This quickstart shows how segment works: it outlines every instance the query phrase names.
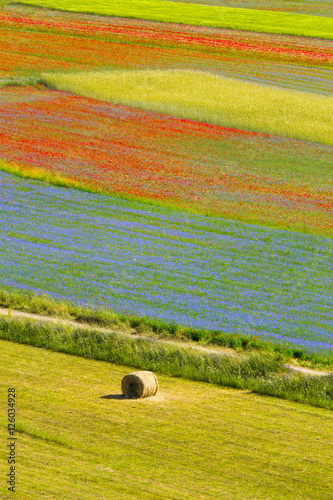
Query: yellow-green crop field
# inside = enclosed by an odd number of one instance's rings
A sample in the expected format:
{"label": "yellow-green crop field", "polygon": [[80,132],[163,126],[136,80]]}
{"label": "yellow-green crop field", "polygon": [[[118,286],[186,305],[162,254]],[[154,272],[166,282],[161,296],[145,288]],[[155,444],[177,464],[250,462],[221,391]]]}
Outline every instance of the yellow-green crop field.
{"label": "yellow-green crop field", "polygon": [[53,88],[104,101],[135,107],[222,126],[292,138],[333,145],[333,97],[282,89],[215,75],[210,73],[181,70],[140,70],[142,71],[87,72],[75,74],[43,74],[43,81]]}
{"label": "yellow-green crop field", "polygon": [[318,17],[299,14],[261,10],[234,8],[219,6],[188,4],[156,0],[126,0],[120,2],[116,0],[93,0],[80,1],[76,0],[36,0],[19,0],[21,4],[38,6],[46,8],[84,13],[90,13],[107,16],[114,16],[134,18],[173,23],[181,23],[190,25],[205,26],[270,33],[286,34],[331,39],[333,38],[333,20],[329,17]]}
{"label": "yellow-green crop field", "polygon": [[[53,352],[1,340],[0,376],[2,398],[0,403],[2,444],[7,436],[6,403],[8,387],[16,387],[17,421],[16,444],[17,458],[17,493],[6,492],[3,472],[0,498],[88,500],[177,500],[210,499],[237,500],[241,499],[274,500],[329,500],[331,495],[333,422],[331,411],[203,383],[187,381],[164,375],[158,375],[159,391],[155,397],[138,400],[121,399],[121,380],[132,368]],[[0,450],[3,471],[7,473],[7,452],[4,444]]]}

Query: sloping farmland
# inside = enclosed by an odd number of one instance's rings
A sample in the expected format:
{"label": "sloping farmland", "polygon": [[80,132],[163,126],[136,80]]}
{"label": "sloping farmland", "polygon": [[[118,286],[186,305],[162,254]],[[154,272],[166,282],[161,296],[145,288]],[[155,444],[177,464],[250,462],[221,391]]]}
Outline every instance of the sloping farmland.
{"label": "sloping farmland", "polygon": [[39,167],[66,176],[111,193],[122,193],[144,199],[149,199],[194,211],[283,228],[289,228],[317,234],[333,235],[333,188],[331,171],[332,147],[308,142],[234,130],[113,104],[43,89],[8,87],[0,90],[2,112],[0,117],[1,129],[0,158],[26,167]]}

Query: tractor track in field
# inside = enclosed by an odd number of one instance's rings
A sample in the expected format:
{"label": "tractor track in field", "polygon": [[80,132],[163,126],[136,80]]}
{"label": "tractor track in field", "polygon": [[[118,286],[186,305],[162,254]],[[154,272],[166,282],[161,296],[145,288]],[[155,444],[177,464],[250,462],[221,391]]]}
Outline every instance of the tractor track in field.
{"label": "tractor track in field", "polygon": [[[35,314],[33,313],[5,308],[0,308],[0,318],[4,316],[8,318],[24,318],[36,321],[49,322],[65,326],[72,326],[78,328],[96,330],[102,333],[111,333],[122,334],[130,337],[152,339],[165,344],[183,347],[189,347],[193,349],[205,352],[220,354],[226,354],[234,356],[239,356],[239,354],[232,349],[217,347],[207,347],[199,345],[195,345],[193,342],[175,341],[160,339],[150,336],[139,335],[135,329],[128,327],[127,328],[115,327],[114,329],[87,323],[83,323],[73,320],[59,317]],[[312,369],[294,365],[287,364],[284,366],[288,368],[292,371],[314,376],[319,376],[332,375],[333,372]]]}

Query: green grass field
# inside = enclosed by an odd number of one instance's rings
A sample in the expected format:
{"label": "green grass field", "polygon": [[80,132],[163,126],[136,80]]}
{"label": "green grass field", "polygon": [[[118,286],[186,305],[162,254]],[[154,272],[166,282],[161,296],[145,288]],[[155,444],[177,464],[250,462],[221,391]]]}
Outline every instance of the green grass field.
{"label": "green grass field", "polygon": [[200,4],[216,6],[220,6],[237,8],[256,9],[270,11],[275,11],[290,12],[302,14],[307,14],[319,16],[325,16],[332,17],[333,4],[331,0],[169,0],[171,1],[175,1],[183,3]]}
{"label": "green grass field", "polygon": [[232,128],[265,133],[315,142],[324,144],[333,145],[333,98],[304,92],[294,91],[219,76],[205,72],[181,70],[147,70],[135,71],[90,72],[67,74],[44,74],[42,81],[53,88],[68,91],[83,96],[145,109]]}
{"label": "green grass field", "polygon": [[106,1],[102,0],[89,1],[65,0],[21,0],[17,3],[28,5],[33,5],[41,7],[74,12],[82,12],[108,16],[114,16],[193,25],[235,29],[268,33],[277,33],[322,38],[333,39],[333,22],[332,18],[289,13],[237,8],[221,7],[154,0],[136,0],[119,2],[115,0]]}
{"label": "green grass field", "polygon": [[[96,499],[119,500],[171,500],[216,499],[329,500],[331,496],[331,444],[333,437],[332,415],[330,411],[206,384],[159,375],[159,391],[155,397],[139,400],[125,400],[121,398],[121,380],[133,368],[80,358],[1,340],[1,430],[3,438],[7,438],[6,401],[8,388],[16,387],[17,427],[17,499],[38,498],[84,500]],[[1,447],[1,459],[6,473],[7,450]],[[14,498],[6,492],[3,480],[1,486],[2,498]]]}

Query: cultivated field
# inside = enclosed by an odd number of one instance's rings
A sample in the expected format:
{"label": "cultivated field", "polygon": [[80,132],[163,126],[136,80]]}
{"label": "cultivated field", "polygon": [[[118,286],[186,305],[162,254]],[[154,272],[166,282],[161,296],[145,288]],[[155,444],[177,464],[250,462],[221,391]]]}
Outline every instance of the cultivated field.
{"label": "cultivated field", "polygon": [[0,173],[4,201],[0,206],[1,218],[4,226],[2,258],[6,264],[1,271],[1,282],[22,290],[43,291],[54,298],[67,299],[83,305],[107,308],[136,316],[154,317],[188,326],[218,329],[230,334],[253,335],[319,352],[332,349],[332,336],[331,277],[333,273],[332,242],[330,238],[307,236],[293,232],[272,230],[225,220],[178,213],[173,210],[81,191],[59,188],[34,181],[15,179],[8,174]]}
{"label": "cultivated field", "polygon": [[116,0],[109,0],[106,5],[105,0],[87,0],[83,2],[76,0],[59,0],[55,2],[51,0],[19,0],[21,4],[38,6],[46,8],[76,12],[91,13],[107,16],[135,18],[200,26],[206,26],[267,33],[273,33],[333,39],[333,19],[329,17],[322,17],[316,16],[314,21],[313,16],[283,12],[276,12],[265,10],[257,10],[183,3],[154,0],[128,0],[120,3]]}
{"label": "cultivated field", "polygon": [[310,14],[318,16],[325,16],[332,17],[332,8],[333,4],[331,0],[312,1],[306,0],[282,0],[181,0],[182,3],[200,4],[241,8],[288,12],[304,14]]}
{"label": "cultivated field", "polygon": [[[121,105],[102,105],[100,100],[76,98],[70,93],[45,91],[38,70],[33,74],[24,60],[17,67],[19,50],[5,47],[14,57],[14,66],[3,70],[8,74],[2,85],[26,85],[30,78],[35,88],[6,88],[1,92],[6,118],[3,123],[2,158],[20,165],[1,163],[4,170],[26,176],[43,176],[51,182],[80,186],[151,202],[200,214],[221,216],[278,228],[332,236],[331,148],[330,141],[331,98],[325,88],[314,85],[308,93],[296,91],[298,77],[288,83],[278,80],[274,88],[253,82],[255,76],[243,73],[241,79],[226,78],[218,61],[233,55],[230,67],[245,56],[252,62],[261,57],[272,66],[288,61],[302,69],[320,66],[330,82],[332,53],[332,42],[293,37],[261,38],[256,34],[245,41],[242,33],[192,27],[164,29],[162,24],[131,24],[118,19],[114,25],[98,18],[95,32],[92,16],[80,16],[75,24],[75,14],[39,13],[38,9],[28,8],[26,17],[22,6],[5,6],[4,11],[4,33],[11,31],[17,48],[30,47],[29,57],[48,66],[51,59],[57,72],[52,77],[54,82],[75,82],[68,90],[74,90],[80,85],[74,78],[87,79],[88,93],[97,88],[105,93],[93,95],[133,105],[152,106],[169,114],[151,114]],[[294,284],[295,256],[288,242],[287,254],[293,257],[286,264],[287,281],[276,279],[282,268],[275,248],[265,263],[244,264],[242,256],[237,265],[246,278],[245,283],[234,273],[236,262],[223,268],[226,297],[241,297],[236,323],[231,319],[235,314],[233,301],[227,309],[225,302],[212,311],[210,301],[216,302],[218,286],[210,282],[206,292],[202,293],[203,285],[182,280],[179,291],[174,268],[170,275],[163,263],[159,264],[170,279],[170,292],[178,298],[182,293],[187,304],[181,315],[172,313],[172,301],[165,299],[163,286],[157,295],[158,309],[151,308],[151,300],[136,294],[137,304],[126,311],[194,324],[191,316],[200,318],[194,325],[232,329],[245,327],[247,331],[294,341],[321,342],[322,349],[330,345],[330,296],[325,287],[330,285],[318,277],[323,308],[315,312],[307,294],[319,289],[317,283],[296,282],[308,306],[300,304],[302,319],[295,328],[291,317],[281,323],[278,308],[265,303],[265,318],[244,315],[244,307],[256,310],[258,304],[249,288],[248,268],[255,274],[260,269],[269,276],[271,262],[276,266],[268,288],[286,299]],[[119,42],[140,66],[142,59],[131,47],[139,47],[142,55],[177,48],[177,61],[194,50],[192,61],[207,55],[211,71],[193,71],[194,67],[174,70],[156,70],[156,57],[149,56],[140,72],[120,71],[112,46],[119,48]],[[74,69],[70,46],[63,45],[63,50],[56,56],[44,58],[48,46],[53,45],[52,34],[59,43],[74,36],[79,48],[77,53],[83,62],[89,46],[97,61],[94,42],[108,42],[108,65],[118,71],[98,73],[62,74],[65,53],[67,69]],[[318,240],[315,236],[310,245],[311,261],[306,270],[313,277],[314,248],[320,248],[320,274],[331,268],[331,238]],[[184,14],[189,8],[195,17],[202,7],[212,14],[216,9],[208,6],[172,4]],[[215,112],[222,117],[221,126],[206,125],[187,118],[210,119]],[[113,302],[121,300],[130,285],[130,279],[124,282],[124,293],[112,289]],[[63,283],[64,291],[59,297],[83,301]],[[170,2],[155,4],[165,21]],[[256,10],[251,13],[261,23],[270,12]],[[197,266],[208,255],[204,249],[192,258]],[[221,219],[216,219],[214,234],[225,233]],[[145,286],[141,275],[131,277],[136,287]],[[139,123],[152,123],[144,138]],[[45,41],[45,45],[31,45],[32,36]],[[194,287],[190,300],[180,289]],[[130,222],[141,235],[142,228],[135,218]],[[330,18],[312,18],[318,27]],[[267,314],[277,317],[277,332]],[[261,250],[250,247],[243,251],[252,255]],[[103,90],[98,75],[103,75],[103,86],[107,78],[107,91]],[[233,15],[243,15],[243,10],[227,9]],[[96,300],[84,286],[80,293]],[[218,239],[215,235],[210,246],[220,248]],[[150,102],[142,103],[144,86]],[[208,265],[215,276],[215,257]],[[289,22],[293,17],[283,13],[279,18]],[[107,305],[110,298],[107,292],[100,305]],[[101,65],[91,59],[85,66]],[[140,3],[120,7],[135,9]],[[90,268],[96,264],[88,258],[86,264]],[[119,127],[119,118],[130,126]],[[15,279],[3,285],[19,285]],[[252,231],[250,227],[239,225],[245,232]],[[46,207],[54,195],[47,194]],[[280,136],[287,133],[293,137],[288,140]],[[56,113],[51,119],[50,111],[53,105]],[[175,54],[168,52],[169,64]],[[282,301],[284,311],[292,310]],[[184,89],[191,89],[189,100]],[[242,302],[249,295],[251,304]],[[57,181],[59,175],[70,179]],[[152,129],[157,132],[151,143]],[[187,241],[185,254],[191,250]],[[181,115],[178,120],[169,113]],[[198,290],[198,301],[192,304]],[[64,101],[69,109],[66,117]],[[31,282],[35,291],[41,289]],[[223,277],[218,271],[217,282]],[[320,315],[320,327],[315,316]],[[301,21],[311,18],[298,16]],[[238,315],[244,316],[240,325]],[[290,231],[287,238],[295,238]],[[75,265],[68,275],[74,274]]]}
{"label": "cultivated field", "polygon": [[328,236],[333,235],[331,161],[333,148],[319,144],[220,127],[123,106],[75,96],[71,94],[28,88],[8,87],[0,91],[3,112],[7,118],[2,125],[0,154],[8,163],[2,162],[0,167],[10,173],[18,172],[26,176],[48,179],[51,175],[71,178],[65,185],[72,186],[80,184],[107,193],[114,193],[207,215],[220,216],[272,227]]}
{"label": "cultivated field", "polygon": [[[200,0],[188,1],[142,0],[123,1],[31,0],[0,4],[0,305],[9,309],[0,320],[2,391],[16,388],[17,498],[132,499],[331,500],[332,469],[331,460],[333,389],[332,375],[289,371],[287,363],[333,370],[333,319],[333,217],[332,135],[333,33],[332,2],[260,1]],[[155,371],[161,387],[156,397],[134,401],[120,395],[121,378],[135,369]],[[12,318],[12,309],[63,318],[71,323]],[[8,423],[2,398],[0,421],[4,437]],[[2,479],[0,497],[11,498]],[[1,448],[2,463],[7,467],[6,448]]]}
{"label": "cultivated field", "polygon": [[227,127],[310,141],[326,145],[333,145],[333,98],[328,96],[319,96],[314,94],[281,89],[219,76],[210,73],[181,70],[155,70],[135,71],[127,71],[99,72],[71,74],[42,74],[42,82],[53,88],[100,100],[164,113],[175,116]]}
{"label": "cultivated field", "polygon": [[[39,92],[35,90],[11,87],[1,92],[2,105],[6,118],[2,123],[0,150],[1,158],[20,164],[34,176],[38,167],[103,191],[122,193],[188,210],[277,227],[330,236],[332,232],[332,185],[331,166],[332,148],[321,144],[253,134],[176,119],[168,115],[147,113],[123,106],[103,105],[97,100],[76,99],[72,94]],[[3,10],[0,34],[4,55],[0,62],[3,85],[37,83],[40,70],[86,70],[98,67],[117,69],[139,68],[204,70],[217,75],[238,78],[239,82],[268,83],[282,89],[310,92],[316,97],[329,96],[333,79],[332,65],[333,55],[332,43],[326,40],[292,37],[132,20],[108,18],[27,8],[20,6],[8,6]],[[15,170],[4,163],[2,168]],[[8,44],[8,32],[12,41]]]}
{"label": "cultivated field", "polygon": [[220,29],[122,18],[113,18],[65,12],[60,12],[17,5],[8,5],[1,11],[0,36],[3,56],[0,61],[0,73],[2,77],[36,75],[45,70],[69,70],[101,68],[171,68],[205,70],[227,76],[277,85],[287,88],[326,94],[331,94],[332,80],[333,49],[331,40]]}
{"label": "cultivated field", "polygon": [[[53,244],[48,264],[60,282],[57,290],[47,285],[47,273],[39,274],[44,257],[38,254],[43,247],[32,245],[35,279],[4,279],[4,285],[52,293],[55,297],[124,310],[131,314],[152,316],[193,326],[223,329],[227,333],[257,334],[313,350],[330,348],[331,302],[328,277],[331,269],[331,240],[273,231],[277,228],[328,236],[332,236],[332,188],[330,136],[331,100],[328,90],[331,82],[332,44],[326,40],[287,37],[202,28],[119,19],[113,21],[98,17],[46,11],[18,6],[5,6],[3,13],[3,37],[9,31],[16,43],[3,47],[12,57],[14,66],[5,68],[1,98],[5,119],[2,125],[1,157],[11,163],[1,162],[2,169],[10,173],[39,178],[58,184],[119,195],[116,203],[126,211],[126,204],[119,196],[151,203],[147,208],[153,215],[146,228],[162,215],[157,207],[181,208],[189,213],[177,213],[178,224],[184,227],[185,246],[165,249],[175,255],[168,267],[164,256],[157,257],[159,271],[142,278],[146,268],[112,279],[90,255],[85,257],[85,271],[69,260],[64,275]],[[227,251],[225,233],[257,234],[257,228],[214,219],[207,235],[209,246],[196,236],[201,215],[212,215],[272,227],[259,229],[264,236],[267,258],[262,262],[262,247],[246,243],[242,250],[234,246]],[[32,73],[29,61],[56,71],[48,80],[79,92],[84,78],[95,99],[74,96],[70,93],[45,90],[39,70]],[[289,63],[293,78],[277,77],[265,81],[265,72],[257,77],[243,68],[258,66],[260,59],[276,74]],[[299,281],[295,280],[295,268],[299,265],[293,244],[295,238],[309,255]],[[142,241],[144,229],[136,214],[138,205],[132,200],[130,222]],[[64,64],[68,70],[107,66],[118,71],[97,73],[84,72],[63,74]],[[174,261],[186,263],[190,253],[194,274],[178,276]],[[53,206],[55,192],[47,189],[40,208],[43,212]],[[113,101],[155,108],[165,114],[143,111]],[[191,117],[214,121],[214,113],[220,116],[220,126],[187,119]],[[107,282],[90,281],[88,269],[94,269],[93,277],[103,274]],[[320,69],[320,84],[310,80],[314,66]],[[295,308],[288,305],[293,296],[301,297],[294,320]],[[257,276],[261,282],[252,290],[250,274]],[[274,241],[280,245],[285,236],[282,261]],[[148,281],[155,291],[150,298],[145,292]],[[119,253],[113,264],[118,268],[124,266]],[[29,55],[26,61],[19,58],[19,47]],[[35,87],[10,87],[10,83],[23,86],[30,81]],[[122,45],[122,68],[116,55]],[[3,236],[12,243],[12,236],[4,228]],[[132,261],[136,263],[141,253],[136,248]],[[314,267],[319,271],[318,277],[311,282]],[[163,274],[171,281],[159,286]],[[300,75],[309,70],[307,84]],[[232,67],[242,78],[227,73]],[[208,280],[208,274],[216,275],[216,283]],[[103,198],[102,203],[114,203],[113,198]],[[225,263],[222,269],[215,266],[222,258]],[[193,256],[190,241],[197,241]],[[174,61],[178,71],[167,69]],[[100,97],[112,100],[110,104],[101,102]],[[43,246],[44,235],[35,237]],[[205,64],[199,71],[193,62]],[[24,188],[34,192],[33,182]],[[183,296],[182,303],[170,298]],[[148,102],[142,102],[145,88]],[[132,66],[142,71],[127,71]],[[266,13],[257,11],[258,19]],[[30,247],[31,235],[26,233]],[[163,230],[169,232],[168,222]]]}
{"label": "cultivated field", "polygon": [[[155,397],[135,401],[121,399],[121,380],[132,368],[70,356],[0,340],[1,392],[5,393],[9,385],[16,384],[18,410],[17,425],[19,498],[23,500],[32,498],[157,500],[176,499],[221,499],[328,500],[331,496],[332,466],[331,462],[332,418],[331,411],[197,382],[186,381],[164,375],[158,375],[160,389]],[[2,498],[13,498],[4,492],[3,481],[1,487]],[[5,415],[4,397],[2,398],[0,412]],[[1,461],[5,460],[7,455],[2,446]],[[2,436],[5,432],[6,421],[2,418]]]}

